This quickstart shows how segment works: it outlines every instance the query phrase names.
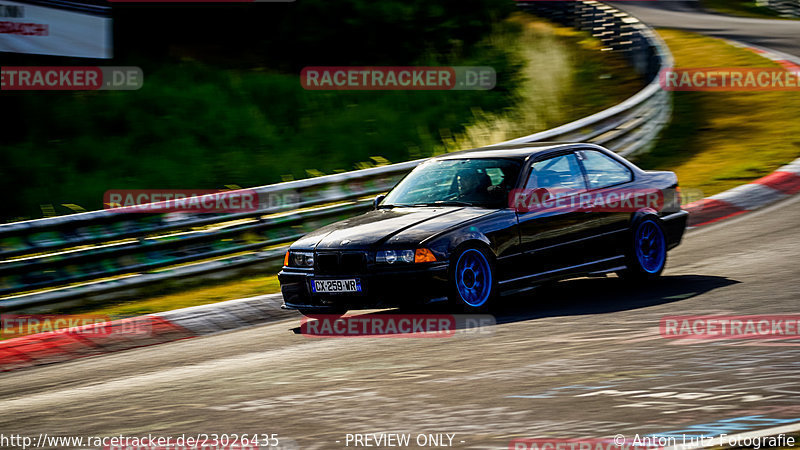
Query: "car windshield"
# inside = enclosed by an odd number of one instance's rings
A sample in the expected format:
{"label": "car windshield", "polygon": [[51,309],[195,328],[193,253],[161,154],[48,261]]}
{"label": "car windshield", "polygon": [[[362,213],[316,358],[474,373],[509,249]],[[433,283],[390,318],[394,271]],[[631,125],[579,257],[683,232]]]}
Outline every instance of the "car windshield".
{"label": "car windshield", "polygon": [[473,206],[499,208],[508,206],[508,191],[514,187],[520,170],[520,163],[514,160],[498,158],[494,159],[455,159],[433,160],[420,164],[393,189],[387,195],[379,207],[422,206]]}

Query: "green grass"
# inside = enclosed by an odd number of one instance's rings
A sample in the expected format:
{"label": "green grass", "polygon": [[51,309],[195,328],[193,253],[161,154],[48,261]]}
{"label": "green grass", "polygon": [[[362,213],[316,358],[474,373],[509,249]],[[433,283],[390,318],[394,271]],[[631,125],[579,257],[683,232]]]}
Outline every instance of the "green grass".
{"label": "green grass", "polygon": [[141,300],[108,304],[97,308],[85,308],[83,313],[98,314],[120,317],[128,317],[212,303],[239,298],[244,298],[267,294],[280,292],[277,275],[266,275],[217,283],[210,285],[172,292]]}
{"label": "green grass", "polygon": [[620,55],[602,52],[600,42],[583,33],[536,19],[524,14],[514,14],[509,21],[522,29],[519,36],[504,35],[495,45],[510,50],[526,63],[521,68],[521,82],[515,92],[519,100],[514,108],[499,114],[490,112],[476,111],[476,121],[444,142],[444,148],[449,151],[486,146],[554,127],[600,111],[622,101],[644,86],[643,80],[634,74]]}
{"label": "green grass", "polygon": [[758,18],[777,19],[781,18],[778,13],[766,7],[760,6],[753,0],[701,0],[701,4],[708,9],[721,13],[729,15],[745,17]]}
{"label": "green grass", "polygon": [[[718,193],[766,175],[800,156],[800,123],[796,120],[800,113],[800,91],[763,91],[757,92],[673,92],[674,109],[672,121],[659,138],[653,151],[637,159],[637,164],[644,168],[676,171],[682,188],[697,190],[706,196]],[[781,67],[775,63],[762,57],[751,51],[732,46],[721,40],[687,32],[672,30],[659,30],[674,56],[676,68],[733,67]]]}
{"label": "green grass", "polygon": [[[230,185],[249,187],[275,183],[287,179],[307,178],[311,169],[325,173],[353,169],[356,164],[380,155],[392,161],[408,160],[411,147],[429,155],[438,143],[441,128],[458,129],[472,118],[470,110],[477,107],[490,111],[500,111],[512,105],[506,89],[513,88],[513,80],[502,80],[497,91],[409,91],[381,92],[305,91],[296,76],[260,71],[221,71],[197,62],[184,62],[145,72],[144,88],[133,92],[98,92],[21,95],[3,99],[3,104],[29,118],[25,135],[11,143],[0,138],[0,188],[16,194],[5,203],[1,218],[40,217],[39,205],[52,204],[60,214],[69,212],[62,204],[77,204],[87,210],[102,209],[103,192],[110,189],[215,189]],[[500,66],[508,73],[507,62],[487,57],[474,65]]]}
{"label": "green grass", "polygon": [[261,68],[223,70],[189,58],[176,62],[161,62],[144,66],[144,86],[137,92],[113,92],[7,93],[2,97],[8,130],[0,136],[0,190],[12,193],[0,214],[0,220],[42,217],[40,205],[53,205],[57,214],[69,213],[67,203],[88,210],[102,209],[103,192],[110,189],[214,189],[232,185],[251,187],[353,169],[378,156],[396,162],[428,156],[470,143],[453,144],[452,139],[491,117],[504,117],[511,111],[526,111],[527,119],[507,118],[517,126],[507,128],[508,138],[545,129],[613,104],[634,91],[636,82],[619,60],[580,43],[586,40],[583,35],[566,33],[542,21],[518,15],[496,24],[494,31],[466,55],[427,55],[417,62],[421,65],[493,66],[498,74],[497,88],[486,91],[304,91],[297,76]]}

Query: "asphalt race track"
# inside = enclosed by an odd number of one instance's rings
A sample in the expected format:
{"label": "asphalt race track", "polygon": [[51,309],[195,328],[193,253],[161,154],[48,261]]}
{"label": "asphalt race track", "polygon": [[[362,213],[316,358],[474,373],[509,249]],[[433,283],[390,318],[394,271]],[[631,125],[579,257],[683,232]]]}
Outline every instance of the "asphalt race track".
{"label": "asphalt race track", "polygon": [[661,316],[681,314],[762,314],[795,312],[800,292],[796,225],[800,216],[800,196],[763,210],[689,232],[683,244],[671,253],[664,279],[644,288],[631,288],[615,277],[564,281],[503,307],[497,314],[499,324],[486,333],[460,334],[450,338],[363,338],[329,339],[312,338],[292,332],[300,320],[289,320],[229,333],[0,375],[0,427],[7,433],[85,435],[179,435],[185,433],[276,433],[305,449],[344,448],[346,433],[455,433],[455,448],[507,448],[511,438],[551,436],[565,438],[675,432],[700,429],[708,435],[800,421],[800,360],[800,342],[751,340],[689,341],[662,338],[657,327]]}
{"label": "asphalt race track", "polygon": [[686,30],[717,37],[741,41],[800,56],[800,20],[777,20],[735,17],[702,10],[697,1],[665,0],[667,1],[635,1],[609,2],[614,6],[632,14],[651,26]]}
{"label": "asphalt race track", "polygon": [[[800,195],[769,208],[688,232],[682,245],[671,252],[663,279],[645,287],[630,287],[616,277],[567,280],[514,299],[495,312],[499,324],[480,333],[464,333],[441,339],[385,338],[319,339],[294,333],[300,318],[217,335],[127,351],[0,375],[0,427],[5,434],[95,436],[176,436],[201,433],[277,433],[286,448],[318,449],[345,448],[347,433],[455,434],[452,447],[473,449],[506,448],[513,438],[551,437],[558,438],[693,434],[718,435],[800,422],[800,340],[749,340],[687,341],[661,338],[658,325],[663,316],[698,314],[796,314],[800,290],[800,243],[796,229],[800,218]],[[724,26],[748,19],[709,19],[692,14],[716,34],[799,54],[796,30],[793,43],[785,43],[779,27],[770,22],[771,38],[755,39],[760,20],[730,36]],[[688,30],[695,26],[678,11],[645,13],[650,8],[626,4],[626,9],[657,26],[668,25],[655,16],[678,17]],[[800,22],[785,27],[798,30]]]}

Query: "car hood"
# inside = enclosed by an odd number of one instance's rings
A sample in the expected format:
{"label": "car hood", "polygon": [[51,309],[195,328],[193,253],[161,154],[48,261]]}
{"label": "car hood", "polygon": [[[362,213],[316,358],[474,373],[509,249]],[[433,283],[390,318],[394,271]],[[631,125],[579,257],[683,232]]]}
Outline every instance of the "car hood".
{"label": "car hood", "polygon": [[330,249],[367,248],[386,243],[415,246],[425,239],[466,221],[491,213],[495,210],[469,207],[406,207],[376,210],[323,227],[305,236],[293,244],[291,248],[304,249]]}

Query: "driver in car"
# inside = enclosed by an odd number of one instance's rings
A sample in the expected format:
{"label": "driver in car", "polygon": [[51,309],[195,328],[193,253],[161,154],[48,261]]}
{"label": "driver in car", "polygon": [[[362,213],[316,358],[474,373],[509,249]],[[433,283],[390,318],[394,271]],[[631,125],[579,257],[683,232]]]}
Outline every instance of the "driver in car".
{"label": "driver in car", "polygon": [[459,194],[458,198],[463,201],[479,203],[486,203],[491,201],[492,197],[490,193],[490,187],[492,187],[491,179],[486,173],[477,171],[471,172],[464,171],[458,175],[458,190]]}

